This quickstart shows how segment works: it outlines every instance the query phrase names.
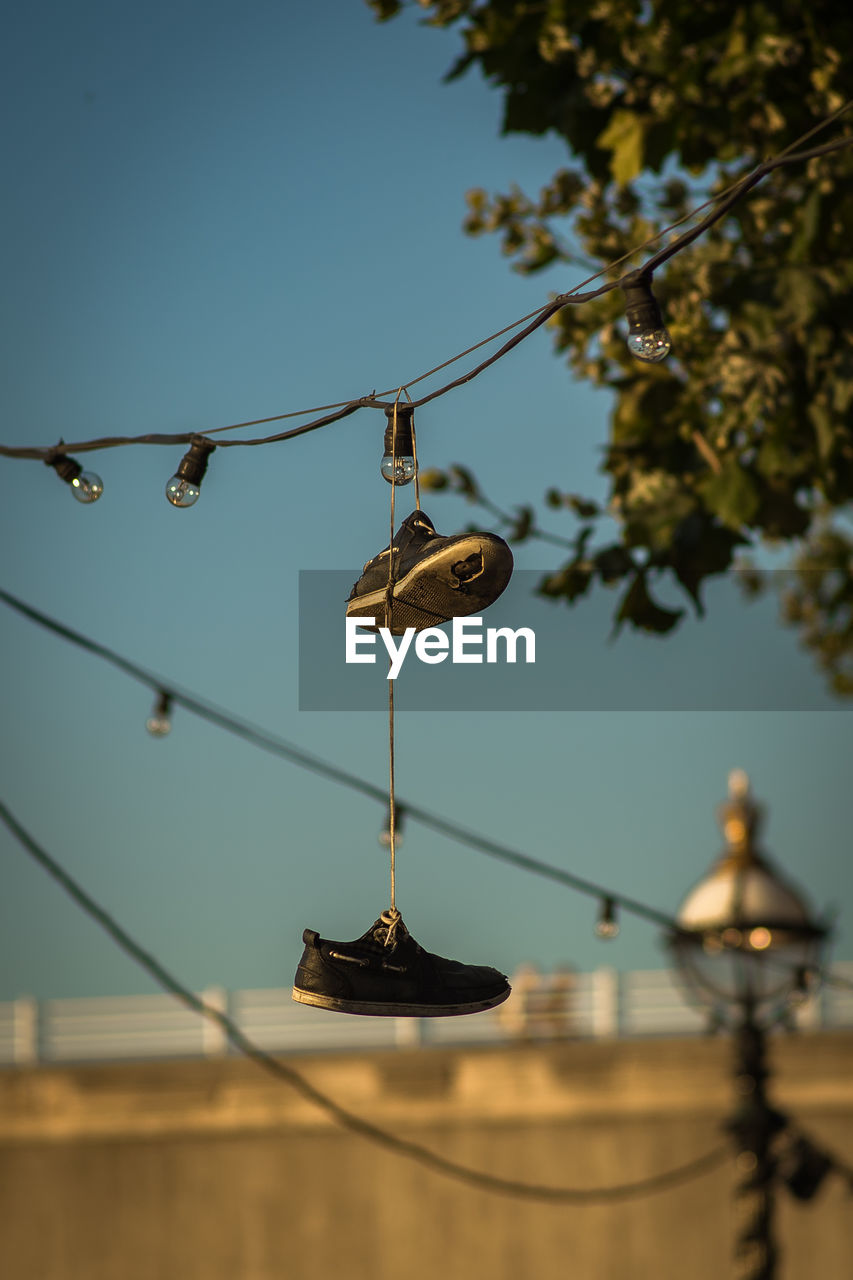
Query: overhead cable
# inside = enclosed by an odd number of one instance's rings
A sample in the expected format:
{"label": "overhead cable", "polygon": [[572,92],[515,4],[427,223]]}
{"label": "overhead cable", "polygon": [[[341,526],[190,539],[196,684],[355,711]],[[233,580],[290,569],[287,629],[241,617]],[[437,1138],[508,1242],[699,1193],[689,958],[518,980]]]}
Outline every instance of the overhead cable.
{"label": "overhead cable", "polygon": [[[174,705],[179,705],[205,720],[299,766],[387,805],[387,790],[325,760],[188,692],[36,609],[0,587],[0,601],[30,620],[79,647],[105,660],[161,695],[167,694]],[[623,910],[671,930],[677,929],[677,922],[665,912],[486,837],[401,797],[398,802],[411,820],[497,859],[552,880],[597,899],[610,899]]]}
{"label": "overhead cable", "polygon": [[58,883],[67,895],[107,932],[114,942],[166,990],[194,1012],[216,1024],[234,1048],[324,1112],[337,1125],[441,1175],[455,1179],[477,1189],[515,1197],[554,1203],[585,1205],[611,1202],[670,1189],[721,1166],[728,1157],[728,1148],[722,1145],[676,1168],[639,1181],[607,1187],[574,1188],[536,1184],[501,1177],[462,1165],[410,1140],[390,1132],[346,1109],[310,1082],[304,1074],[256,1045],[226,1013],[209,1005],[176,979],[156,957],[142,947],[22,826],[6,805],[0,800],[0,818],[30,856]]}
{"label": "overhead cable", "polygon": [[[388,789],[376,785],[280,737],[190,693],[38,610],[0,588],[0,601],[61,638],[103,659],[155,691],[158,698],[183,707],[200,718],[298,766],[388,806]],[[413,820],[446,837],[496,859],[551,880],[596,899],[611,912],[618,908],[660,926],[670,933],[677,933],[680,927],[676,919],[659,909],[505,845],[398,796],[397,807]],[[812,973],[826,984],[853,990],[853,982],[821,970]]]}
{"label": "overhead cable", "polygon": [[[773,157],[768,158],[724,190],[566,292],[556,295],[552,300],[401,386],[411,387],[523,324],[524,328],[507,340],[497,351],[468,372],[411,403],[415,409],[467,383],[511,351],[566,305],[581,305],[625,285],[629,278],[638,274],[646,276],[687,247],[724,216],[765,177],[781,167],[803,163],[853,145],[853,135],[845,135],[835,141],[799,152],[796,147],[843,116],[853,105],[852,99]],[[323,416],[290,430],[254,439],[217,439],[217,447],[249,447],[281,442],[338,422],[361,408],[388,409],[387,397],[395,394],[396,387],[304,411],[292,411],[207,430],[209,434],[269,423],[322,410],[332,410]],[[173,445],[191,443],[199,434],[198,427],[190,432],[166,434],[152,433],[136,436],[106,436],[89,440],[43,446],[0,446],[0,457],[43,460],[72,452],[85,452],[134,444]],[[652,255],[639,271],[631,271],[594,289],[586,290],[587,285],[607,274],[709,206],[715,206],[697,225],[686,231]]]}

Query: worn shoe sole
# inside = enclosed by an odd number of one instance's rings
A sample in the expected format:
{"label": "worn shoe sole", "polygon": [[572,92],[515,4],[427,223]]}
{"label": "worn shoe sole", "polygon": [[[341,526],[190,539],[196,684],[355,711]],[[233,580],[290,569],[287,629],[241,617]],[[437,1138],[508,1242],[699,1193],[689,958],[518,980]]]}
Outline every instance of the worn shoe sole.
{"label": "worn shoe sole", "polygon": [[400,1003],[357,1001],[305,991],[295,986],[292,990],[293,1001],[338,1012],[362,1015],[383,1016],[452,1016],[488,1010],[504,1002],[510,994],[511,988],[507,985],[506,990],[491,998],[451,1005],[431,1005],[400,1002]]}
{"label": "worn shoe sole", "polygon": [[[409,627],[419,630],[438,625],[456,616],[469,616],[490,605],[504,591],[511,577],[513,565],[503,540],[475,535],[461,538],[450,547],[445,546],[420,561],[401,579],[393,584],[391,634],[401,634]],[[348,617],[375,617],[374,629],[384,625],[387,586],[348,601],[346,613]],[[469,577],[454,576],[451,567],[474,557],[481,560]],[[486,590],[477,589],[481,580]]]}

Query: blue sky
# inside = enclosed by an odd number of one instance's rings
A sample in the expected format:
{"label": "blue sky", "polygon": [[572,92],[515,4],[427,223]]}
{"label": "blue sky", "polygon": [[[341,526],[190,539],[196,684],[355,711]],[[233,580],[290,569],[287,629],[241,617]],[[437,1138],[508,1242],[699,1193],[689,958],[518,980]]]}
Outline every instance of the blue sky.
{"label": "blue sky", "polygon": [[[362,3],[76,3],[18,7],[1,60],[6,119],[2,253],[3,442],[40,445],[104,435],[203,430],[399,386],[578,282],[564,271],[529,281],[512,274],[493,241],[461,233],[466,188],[540,187],[566,157],[555,139],[499,138],[500,98],[475,77],[443,86],[457,37],[420,28],[411,17],[380,27]],[[337,939],[358,936],[388,903],[380,806],[297,770],[178,711],[170,737],[156,742],[143,729],[152,702],[145,688],[2,609],[2,797],[22,823],[179,977],[197,988],[289,985],[306,925]],[[647,706],[671,706],[670,685],[727,665],[775,678],[778,710],[738,710],[402,711],[398,731],[399,794],[517,848],[671,911],[720,847],[713,815],[732,766],[747,768],[770,812],[766,844],[818,907],[839,907],[837,957],[850,959],[853,886],[849,869],[851,715],[832,706],[792,638],[775,629],[770,608],[749,614],[751,645],[725,644],[726,628],[690,624],[649,667],[647,638],[607,644],[609,599],[584,612],[556,611],[547,626],[563,628],[567,671],[594,664],[598,681],[647,681]],[[41,463],[0,460],[5,482],[0,522],[3,587],[132,659],[382,786],[388,771],[384,713],[298,710],[298,572],[355,569],[387,543],[389,489],[378,474],[384,416],[366,411],[322,431],[282,445],[215,452],[197,507],[176,512],[162,494],[183,450],[135,446],[86,456],[106,485],[102,500],[84,509]],[[595,903],[410,826],[399,855],[398,902],[412,931],[429,950],[511,970],[520,963],[659,967],[666,963],[653,928],[628,918],[611,944],[593,938]],[[549,485],[602,498],[598,461],[606,433],[608,397],[573,381],[542,331],[477,379],[417,413],[419,451],[423,466],[471,465],[494,500],[505,506],[539,497]],[[152,985],[1,832],[0,999],[144,992]],[[458,498],[435,494],[424,504],[441,531],[457,530],[478,515]],[[522,546],[515,561],[524,570],[554,565],[542,548]]]}

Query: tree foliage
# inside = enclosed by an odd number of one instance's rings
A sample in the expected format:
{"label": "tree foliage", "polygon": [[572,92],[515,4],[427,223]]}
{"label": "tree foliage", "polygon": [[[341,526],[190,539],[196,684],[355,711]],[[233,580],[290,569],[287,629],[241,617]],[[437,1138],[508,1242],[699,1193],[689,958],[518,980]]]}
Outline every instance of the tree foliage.
{"label": "tree foliage", "polygon": [[[838,693],[853,693],[853,543],[844,530],[844,509],[853,497],[853,349],[849,297],[853,283],[853,148],[775,171],[687,250],[672,258],[654,282],[675,347],[665,365],[640,365],[626,352],[621,291],[558,313],[551,322],[556,346],[576,374],[614,392],[614,404],[603,464],[609,487],[606,522],[588,500],[551,492],[549,501],[581,522],[569,559],[542,583],[543,593],[571,603],[599,582],[620,584],[615,622],[666,633],[681,615],[656,605],[652,582],[670,574],[700,610],[703,581],[730,568],[741,549],[768,543],[790,547],[793,567],[785,618],[798,626]],[[530,275],[558,263],[602,266],[616,261],[839,110],[852,79],[853,11],[831,0],[744,2],[717,0],[418,0],[426,25],[458,28],[463,48],[447,78],[476,68],[503,93],[503,132],[556,133],[567,143],[567,163],[538,193],[470,191],[465,226],[469,234],[495,233],[516,270]],[[814,138],[821,143],[853,131],[853,111]],[[368,0],[380,19],[393,18],[406,5],[400,0]],[[594,549],[596,530],[616,527],[616,540]],[[533,517],[517,534],[535,536]]]}

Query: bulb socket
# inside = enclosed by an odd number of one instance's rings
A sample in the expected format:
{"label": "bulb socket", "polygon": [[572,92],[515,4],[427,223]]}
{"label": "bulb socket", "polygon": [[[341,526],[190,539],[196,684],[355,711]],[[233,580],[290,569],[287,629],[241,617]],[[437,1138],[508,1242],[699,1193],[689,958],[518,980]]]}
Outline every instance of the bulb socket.
{"label": "bulb socket", "polygon": [[58,476],[66,482],[70,484],[82,474],[82,466],[74,459],[62,453],[44,458],[45,464],[53,468]]}
{"label": "bulb socket", "polygon": [[[414,408],[410,404],[398,405],[386,407],[385,412],[388,422],[384,436],[384,449],[386,457],[412,457],[414,452],[413,439],[413,420]],[[394,420],[396,411],[396,441]]]}
{"label": "bulb socket", "polygon": [[166,691],[159,691],[157,701],[153,710],[153,715],[160,718],[168,719],[171,713],[172,705],[172,697],[170,693]]}
{"label": "bulb socket", "polygon": [[629,333],[646,333],[664,329],[665,325],[660,307],[653,294],[651,286],[652,277],[638,272],[627,276],[621,286],[625,299],[626,311]]}
{"label": "bulb socket", "polygon": [[196,486],[200,485],[207,469],[209,457],[216,447],[213,443],[201,436],[195,436],[192,441],[190,448],[181,461],[175,474],[178,478]]}

